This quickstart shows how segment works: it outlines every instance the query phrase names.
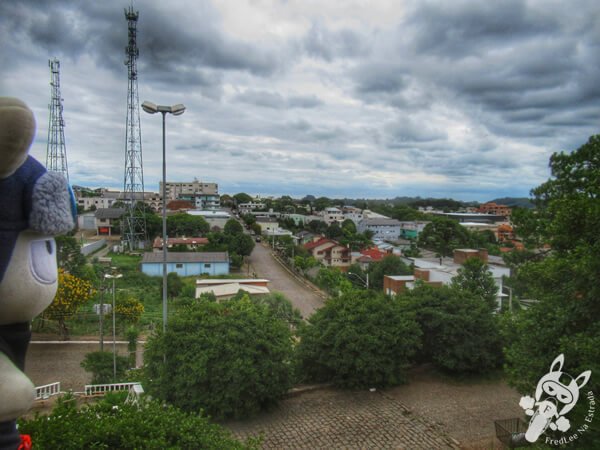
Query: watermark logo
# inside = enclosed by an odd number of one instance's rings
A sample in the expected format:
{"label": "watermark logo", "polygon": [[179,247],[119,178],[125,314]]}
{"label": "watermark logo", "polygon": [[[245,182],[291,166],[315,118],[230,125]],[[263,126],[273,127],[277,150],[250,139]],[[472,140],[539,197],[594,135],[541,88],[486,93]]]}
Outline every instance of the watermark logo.
{"label": "watermark logo", "polygon": [[[565,416],[576,404],[580,396],[580,390],[588,381],[591,375],[591,370],[584,371],[576,378],[561,370],[564,364],[564,355],[560,354],[552,363],[549,372],[539,379],[534,398],[527,396],[522,397],[519,404],[531,418],[524,438],[531,443],[536,442],[541,435],[549,428],[554,431],[566,432],[571,430],[571,435],[556,439],[546,438],[546,443],[559,445],[574,441],[582,433],[588,429],[588,425],[584,424],[576,430],[572,430],[570,422]],[[593,393],[590,391],[587,396],[590,407],[585,420],[590,422],[593,416],[595,404]]]}

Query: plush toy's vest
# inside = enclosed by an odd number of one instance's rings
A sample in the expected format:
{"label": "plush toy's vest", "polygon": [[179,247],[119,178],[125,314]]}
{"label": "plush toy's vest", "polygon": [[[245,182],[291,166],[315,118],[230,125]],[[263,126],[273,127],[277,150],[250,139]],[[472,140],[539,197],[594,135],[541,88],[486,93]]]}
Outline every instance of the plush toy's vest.
{"label": "plush toy's vest", "polygon": [[62,174],[48,172],[39,162],[27,155],[35,130],[35,122],[31,110],[18,99],[0,97],[0,450],[16,449],[21,440],[15,426],[15,419],[28,410],[34,396],[32,382],[23,374],[26,351],[30,338],[30,321],[45,309],[54,297],[57,286],[56,263],[56,245],[52,236],[65,233],[73,228],[75,206],[71,190]]}

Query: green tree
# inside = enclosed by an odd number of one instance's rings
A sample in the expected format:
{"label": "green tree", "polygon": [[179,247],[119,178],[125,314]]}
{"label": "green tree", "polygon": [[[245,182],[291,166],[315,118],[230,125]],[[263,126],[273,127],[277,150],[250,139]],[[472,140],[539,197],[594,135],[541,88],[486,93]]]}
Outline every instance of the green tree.
{"label": "green tree", "polygon": [[281,292],[273,292],[267,295],[255,296],[251,296],[251,301],[256,304],[266,306],[273,314],[277,318],[289,324],[290,326],[297,327],[302,320],[301,312],[298,309],[294,308],[290,300]]}
{"label": "green tree", "polygon": [[383,289],[383,281],[384,275],[411,275],[413,272],[411,268],[405,264],[399,256],[393,255],[386,255],[384,258],[377,262],[371,263],[369,269],[369,280],[370,288],[381,290]]}
{"label": "green tree", "polygon": [[419,285],[413,290],[408,290],[397,297],[405,310],[415,315],[422,331],[423,343],[419,358],[423,362],[432,362],[439,368],[454,373],[485,372],[495,369],[500,364],[502,351],[499,327],[494,316],[487,305],[468,291],[445,286],[437,287],[426,285]]}
{"label": "green tree", "polygon": [[249,195],[245,193],[238,193],[232,196],[235,201],[237,206],[238,205],[244,203],[248,203],[253,201],[253,198]]}
{"label": "green tree", "polygon": [[[551,178],[532,191],[535,211],[523,211],[513,218],[517,234],[531,245],[549,244],[551,251],[528,252],[515,266],[516,277],[525,297],[538,301],[532,307],[509,318],[508,336],[510,340],[506,350],[507,370],[510,382],[524,393],[534,392],[537,380],[547,372],[553,359],[562,352],[565,357],[565,370],[574,375],[590,369],[593,373],[600,373],[600,326],[598,320],[600,316],[600,285],[598,279],[600,272],[600,182],[600,136],[595,135],[573,153],[554,153],[550,159]],[[583,433],[577,443],[581,448],[588,448],[600,441],[600,421],[593,421],[588,431]],[[582,424],[589,405],[580,400],[568,418],[572,424]],[[600,378],[592,376],[584,390],[600,392]]]}
{"label": "green tree", "polygon": [[425,226],[419,237],[419,246],[436,252],[441,256],[452,256],[454,249],[469,246],[471,242],[471,239],[468,231],[456,221],[445,217],[435,217],[430,223]]}
{"label": "green tree", "polygon": [[338,268],[332,267],[322,267],[319,271],[315,280],[317,285],[328,292],[330,295],[337,296],[352,289],[352,283],[347,278]]}
{"label": "green tree", "polygon": [[227,248],[230,253],[234,253],[241,256],[249,256],[254,248],[255,243],[251,236],[246,234],[236,234],[234,235],[227,236]]}
{"label": "green tree", "polygon": [[209,419],[196,412],[188,413],[156,400],[143,399],[139,405],[125,403],[123,397],[113,394],[94,404],[78,408],[72,394],[59,399],[57,405],[49,415],[36,415],[32,420],[19,419],[19,432],[30,435],[36,450],[49,450],[58,449],[71,450],[99,448],[116,449],[146,449],[151,450],[174,449],[211,449],[216,450],[259,449],[259,443],[255,438],[243,443],[235,440],[230,433],[220,425],[210,423]]}
{"label": "green tree", "polygon": [[171,272],[167,274],[167,293],[170,299],[172,299],[180,295],[184,285],[184,283],[176,272]]}
{"label": "green tree", "polygon": [[81,252],[81,246],[73,236],[63,235],[61,236],[56,236],[55,239],[57,247],[57,261],[58,267],[75,276],[81,278],[87,278],[87,274],[84,269],[87,261]]}
{"label": "green tree", "polygon": [[100,351],[95,352],[87,353],[80,365],[87,372],[93,373],[92,374],[91,384],[104,384],[121,382],[125,381],[126,377],[125,373],[129,366],[128,358],[120,355],[116,355],[116,378],[113,377],[114,369],[114,362],[112,352]]}
{"label": "green tree", "polygon": [[199,216],[195,216],[185,213],[179,213],[168,217],[167,218],[167,232],[169,236],[201,236],[208,233],[210,229],[209,225],[203,217]]}
{"label": "green tree", "polygon": [[314,208],[318,211],[321,211],[328,207],[332,206],[332,202],[329,198],[325,197],[318,197],[313,203]]}
{"label": "green tree", "polygon": [[468,258],[465,262],[462,267],[458,269],[458,274],[452,278],[452,286],[458,289],[466,290],[480,298],[493,310],[498,307],[497,300],[498,287],[489,269],[488,265],[478,258]]}
{"label": "green tree", "polygon": [[235,219],[231,218],[225,224],[223,231],[226,235],[233,235],[242,234],[243,232],[243,228],[241,224]]}
{"label": "green tree", "polygon": [[321,381],[331,381],[342,387],[359,388],[394,385],[405,381],[405,372],[420,343],[420,330],[413,317],[400,307],[398,302],[368,291],[352,291],[338,298],[332,298],[309,318],[309,323],[299,329],[300,343],[298,347],[298,357],[301,370],[310,380]]}
{"label": "green tree", "polygon": [[318,234],[323,234],[327,231],[328,227],[326,223],[324,221],[320,220],[311,220],[307,225],[308,229],[312,232]]}
{"label": "green tree", "polygon": [[337,240],[345,236],[338,222],[334,222],[330,224],[325,232],[326,237],[330,238],[331,239]]}
{"label": "green tree", "polygon": [[210,415],[217,418],[249,416],[278,401],[287,391],[291,384],[292,340],[288,324],[274,316],[270,308],[254,303],[245,295],[242,299],[219,302],[197,302],[190,305],[180,314],[171,319],[166,334],[159,333],[149,339],[146,346],[144,371],[147,378],[144,385],[152,396],[168,402],[187,411],[205,410]]}

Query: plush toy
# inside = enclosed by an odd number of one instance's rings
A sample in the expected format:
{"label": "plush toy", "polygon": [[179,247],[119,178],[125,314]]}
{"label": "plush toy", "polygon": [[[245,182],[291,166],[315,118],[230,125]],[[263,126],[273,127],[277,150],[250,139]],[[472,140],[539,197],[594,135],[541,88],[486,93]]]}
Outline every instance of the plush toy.
{"label": "plush toy", "polygon": [[14,98],[0,97],[0,449],[16,449],[21,441],[16,428],[16,418],[29,410],[34,398],[34,386],[23,372],[26,352],[31,335],[30,321],[51,303],[57,290],[57,268],[55,235],[62,234],[73,228],[75,215],[72,193],[65,178],[59,173],[49,172],[37,161],[27,154],[35,133],[35,121],[32,111],[21,101]]}

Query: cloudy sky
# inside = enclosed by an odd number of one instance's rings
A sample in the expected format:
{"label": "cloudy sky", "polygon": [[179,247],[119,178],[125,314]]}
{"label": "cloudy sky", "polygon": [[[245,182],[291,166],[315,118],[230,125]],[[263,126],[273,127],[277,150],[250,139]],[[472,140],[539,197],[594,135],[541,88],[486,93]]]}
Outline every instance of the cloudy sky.
{"label": "cloudy sky", "polygon": [[[145,0],[132,3],[139,12],[138,37],[139,99],[167,105],[185,103],[185,115],[167,118],[168,180],[178,181],[197,179],[218,182],[221,193],[276,194],[374,198],[414,195],[483,201],[502,196],[523,196],[548,177],[548,158],[552,152],[574,150],[599,130],[600,118],[600,3],[596,1],[515,1],[292,0]],[[127,78],[124,47],[127,43],[126,1],[3,0],[0,5],[0,94],[23,98],[37,115],[38,133],[31,154],[45,162],[50,88],[49,58],[59,58],[69,170],[72,184],[123,188]],[[145,188],[156,191],[161,174],[161,118],[140,110]]]}

